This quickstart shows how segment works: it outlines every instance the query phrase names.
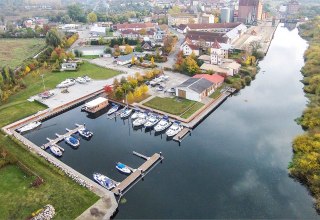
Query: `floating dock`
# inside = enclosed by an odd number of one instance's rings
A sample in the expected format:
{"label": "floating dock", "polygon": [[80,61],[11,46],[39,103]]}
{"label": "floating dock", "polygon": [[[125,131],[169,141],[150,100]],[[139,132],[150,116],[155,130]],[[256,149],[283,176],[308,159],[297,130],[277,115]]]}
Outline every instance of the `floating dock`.
{"label": "floating dock", "polygon": [[136,183],[141,179],[157,164],[165,158],[160,154],[162,153],[156,153],[150,157],[145,156],[136,152],[133,152],[133,154],[146,160],[146,162],[144,163],[137,169],[133,172],[125,179],[112,190],[113,193],[118,196],[122,196],[125,193]]}
{"label": "floating dock", "polygon": [[47,138],[47,139],[49,142],[41,146],[42,149],[46,149],[51,146],[54,145],[58,145],[56,144],[60,142],[67,136],[69,136],[76,133],[81,129],[85,128],[85,125],[82,125],[76,124],[77,127],[74,129],[66,129],[68,132],[63,135],[60,135],[56,134],[57,138],[53,139],[51,139]]}
{"label": "floating dock", "polygon": [[173,137],[173,140],[179,142],[181,142],[186,135],[191,132],[191,129],[186,127],[184,127],[178,134]]}

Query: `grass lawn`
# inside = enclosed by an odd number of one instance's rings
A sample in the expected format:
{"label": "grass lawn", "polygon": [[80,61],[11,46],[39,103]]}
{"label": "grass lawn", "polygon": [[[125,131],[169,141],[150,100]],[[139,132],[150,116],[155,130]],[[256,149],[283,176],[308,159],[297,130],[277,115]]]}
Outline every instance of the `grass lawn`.
{"label": "grass lawn", "polygon": [[88,59],[95,59],[101,57],[98,55],[84,55],[82,56],[81,57],[81,58]]}
{"label": "grass lawn", "polygon": [[185,99],[170,98],[166,98],[156,97],[143,104],[144,105],[155,109],[175,115],[179,116],[183,113],[184,118],[187,118],[200,108],[203,104],[201,103]]}
{"label": "grass lawn", "polygon": [[221,93],[221,91],[226,85],[224,82],[220,87],[215,90],[214,93],[212,93],[209,97],[213,99],[215,99],[219,97]]}
{"label": "grass lawn", "polygon": [[0,64],[3,65],[8,65],[13,68],[19,65],[26,59],[30,57],[35,55],[43,49],[45,45],[45,40],[43,39],[34,38],[30,39],[0,39]]}
{"label": "grass lawn", "polygon": [[0,141],[3,146],[20,161],[43,178],[45,182],[37,188],[30,187],[33,177],[24,177],[27,175],[14,165],[9,165],[0,169],[0,204],[0,219],[25,219],[33,212],[47,204],[52,204],[56,210],[56,219],[74,219],[99,199],[100,198],[88,190],[80,186],[74,182],[62,172],[58,170],[43,159],[36,156],[30,153],[7,137],[0,133]]}

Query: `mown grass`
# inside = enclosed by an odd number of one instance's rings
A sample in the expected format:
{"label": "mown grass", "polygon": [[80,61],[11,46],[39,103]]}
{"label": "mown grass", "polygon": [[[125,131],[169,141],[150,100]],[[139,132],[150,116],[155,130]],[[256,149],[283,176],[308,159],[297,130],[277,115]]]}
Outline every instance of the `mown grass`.
{"label": "mown grass", "polygon": [[30,57],[35,55],[43,49],[45,45],[45,43],[44,39],[34,38],[32,39],[0,39],[0,62],[1,66],[6,65],[8,65],[13,68],[19,65],[26,59]]}
{"label": "mown grass", "polygon": [[193,105],[193,106],[180,116],[181,117],[187,119],[202,107],[204,104],[197,102]]}
{"label": "mown grass", "polygon": [[99,199],[99,197],[74,182],[62,172],[58,170],[43,159],[30,153],[24,148],[11,140],[10,138],[0,134],[0,142],[3,147],[0,148],[5,148],[21,162],[38,175],[44,179],[44,183],[37,188],[29,187],[34,177],[24,177],[27,175],[16,166],[12,165],[6,166],[0,169],[0,204],[0,219],[25,219],[33,212],[47,204],[53,205],[56,210],[56,219],[74,219]]}
{"label": "mown grass", "polygon": [[[184,113],[185,117],[189,115],[189,116],[199,109],[198,107],[203,104],[190,100],[184,99],[178,98],[180,99],[174,98],[167,98],[155,97],[149,101],[143,104],[143,105],[171,114],[179,116]],[[192,107],[196,104],[197,104],[194,108]]]}

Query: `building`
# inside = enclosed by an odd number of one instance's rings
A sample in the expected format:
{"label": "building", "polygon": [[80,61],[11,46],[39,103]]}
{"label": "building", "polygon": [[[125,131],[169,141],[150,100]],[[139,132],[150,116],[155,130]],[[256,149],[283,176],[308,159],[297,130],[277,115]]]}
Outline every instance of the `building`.
{"label": "building", "polygon": [[119,32],[121,37],[131,39],[139,39],[140,35],[139,32],[132,30],[128,29],[130,30],[122,30]]}
{"label": "building", "polygon": [[204,24],[210,24],[214,23],[215,18],[213,14],[209,14],[203,13],[199,18],[199,23]]}
{"label": "building", "polygon": [[217,74],[211,74],[213,75],[205,74],[197,74],[192,77],[194,78],[202,78],[206,79],[210,81],[214,84],[214,88],[216,89],[222,85],[224,81],[224,77],[221,76]]}
{"label": "building", "polygon": [[231,9],[226,7],[224,8],[223,8],[220,10],[221,14],[221,23],[229,23],[231,20]]}
{"label": "building", "polygon": [[146,23],[130,23],[118,24],[113,26],[113,29],[118,31],[129,30],[138,31],[143,29],[147,31],[148,30],[154,29],[156,28],[156,24],[148,22]]}
{"label": "building", "polygon": [[82,53],[83,56],[100,56],[104,54],[104,51],[106,47],[104,46],[78,46],[80,47],[76,47],[73,49],[73,53],[76,49],[77,50]]}
{"label": "building", "polygon": [[168,25],[171,26],[179,26],[181,24],[198,23],[198,16],[195,14],[186,14],[180,13],[182,14],[169,14],[168,17]]}
{"label": "building", "polygon": [[187,41],[190,41],[192,45],[197,45],[204,48],[211,48],[215,41],[217,41],[220,43],[224,43],[229,44],[231,41],[222,33],[215,33],[205,32],[193,31],[189,31],[186,36],[186,39],[184,43]]}
{"label": "building", "polygon": [[247,24],[251,24],[262,19],[262,0],[239,0],[239,5],[238,16],[237,20],[240,22]]}
{"label": "building", "polygon": [[176,87],[175,90],[178,97],[191,100],[200,102],[201,101],[206,97],[211,95],[214,91],[215,87],[215,84],[208,80],[204,78],[190,78],[184,82]]}
{"label": "building", "polygon": [[104,108],[108,105],[108,101],[107,99],[102,97],[99,97],[85,104],[83,108],[81,109],[90,113],[95,113],[100,110]]}
{"label": "building", "polygon": [[188,56],[192,54],[192,52],[195,56],[199,56],[200,52],[199,49],[200,51],[200,47],[196,45],[190,44],[185,44],[180,48],[183,52],[183,55],[186,56]]}
{"label": "building", "polygon": [[226,59],[222,59],[221,62],[222,63],[218,65],[214,64],[203,63],[200,68],[201,70],[208,71],[212,71],[219,74],[227,76],[232,76],[239,73],[239,72],[241,65],[234,61],[235,60]]}
{"label": "building", "polygon": [[96,26],[97,25],[93,26],[92,26],[90,30],[90,35],[93,37],[102,37],[106,36],[106,27]]}
{"label": "building", "polygon": [[298,1],[296,0],[292,0],[288,2],[287,7],[287,13],[290,15],[297,14],[299,11],[300,5]]}
{"label": "building", "polygon": [[127,55],[119,56],[116,60],[117,64],[120,65],[124,65],[128,64],[132,62],[132,60],[133,56],[135,61],[139,58],[144,56],[144,54],[136,52],[134,52],[132,53]]}

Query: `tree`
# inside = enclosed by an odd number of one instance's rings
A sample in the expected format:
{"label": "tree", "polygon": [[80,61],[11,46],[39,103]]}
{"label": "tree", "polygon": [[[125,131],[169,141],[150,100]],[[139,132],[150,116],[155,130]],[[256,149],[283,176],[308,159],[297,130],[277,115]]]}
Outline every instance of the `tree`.
{"label": "tree", "polygon": [[104,53],[109,54],[113,53],[112,52],[111,48],[110,47],[106,47],[104,51]]}
{"label": "tree", "polygon": [[118,89],[115,90],[115,95],[117,99],[119,99],[123,98],[124,93],[122,87],[120,86],[116,88]]}
{"label": "tree", "polygon": [[134,50],[137,52],[142,52],[143,51],[142,48],[141,43],[138,43],[135,48]]}
{"label": "tree", "polygon": [[181,13],[181,9],[177,6],[173,6],[172,8],[168,10],[168,13],[171,14],[177,14]]}
{"label": "tree", "polygon": [[199,70],[199,67],[196,61],[190,56],[186,57],[183,63],[183,69],[187,72],[193,75],[194,74]]}
{"label": "tree", "polygon": [[140,35],[146,35],[147,32],[146,29],[142,28],[144,29],[140,29],[139,32]]}
{"label": "tree", "polygon": [[138,86],[138,88],[136,88],[133,94],[135,99],[137,99],[141,97],[142,93],[141,94],[141,90]]}
{"label": "tree", "polygon": [[146,94],[148,92],[149,88],[148,86],[144,84],[145,85],[140,86],[142,94]]}
{"label": "tree", "polygon": [[130,45],[126,44],[125,46],[125,50],[124,53],[127,54],[131,54],[133,51],[132,47]]}
{"label": "tree", "polygon": [[152,67],[154,64],[154,59],[155,58],[151,57],[151,61]]}
{"label": "tree", "polygon": [[113,89],[111,85],[106,85],[104,88],[105,93],[107,94],[111,94],[113,90]]}
{"label": "tree", "polygon": [[69,17],[74,21],[77,21],[85,23],[86,21],[86,17],[84,12],[80,6],[81,5],[76,4],[74,5],[67,6],[69,7],[67,9]]}
{"label": "tree", "polygon": [[94,12],[90,12],[87,16],[87,20],[89,23],[93,23],[97,22],[97,16]]}
{"label": "tree", "polygon": [[144,79],[142,75],[138,72],[135,73],[135,78],[139,81],[137,82],[142,82]]}
{"label": "tree", "polygon": [[72,22],[72,20],[69,15],[65,15],[61,18],[61,22],[65,24],[73,23]]}
{"label": "tree", "polygon": [[127,95],[127,100],[130,104],[131,103],[134,101],[134,96],[132,92],[130,91]]}
{"label": "tree", "polygon": [[51,29],[46,35],[46,44],[49,46],[57,47],[62,44],[62,38],[61,36],[56,29]]}
{"label": "tree", "polygon": [[113,85],[114,89],[117,89],[120,85],[120,83],[116,77],[113,81]]}
{"label": "tree", "polygon": [[132,55],[131,62],[132,65],[136,64],[135,63],[135,57],[136,56]]}

